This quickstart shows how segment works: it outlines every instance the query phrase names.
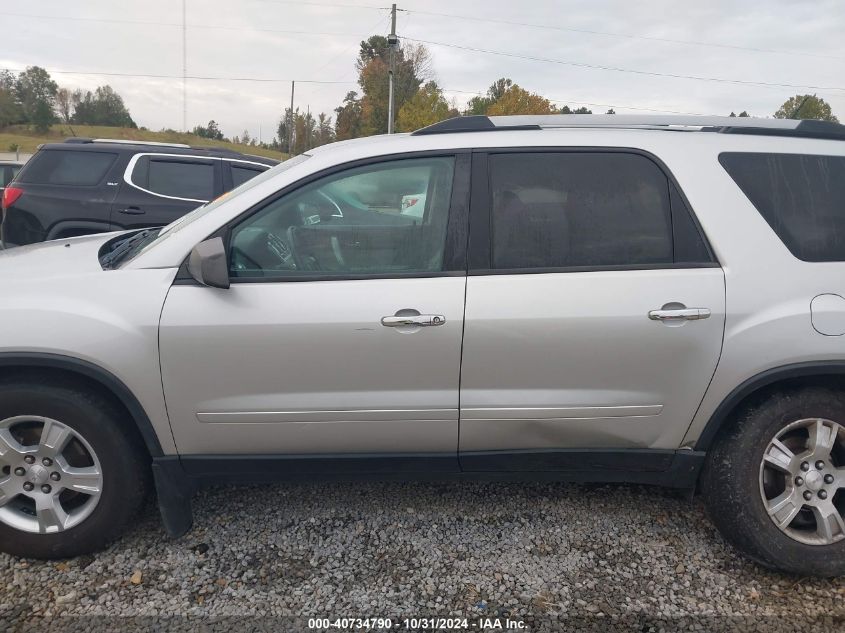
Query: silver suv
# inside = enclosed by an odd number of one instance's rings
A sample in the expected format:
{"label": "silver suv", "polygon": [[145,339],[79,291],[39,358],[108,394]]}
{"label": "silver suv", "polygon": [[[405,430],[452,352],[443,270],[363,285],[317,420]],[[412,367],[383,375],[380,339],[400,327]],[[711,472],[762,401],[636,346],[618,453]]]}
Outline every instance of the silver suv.
{"label": "silver suv", "polygon": [[762,565],[801,574],[845,574],[845,127],[834,124],[775,120],[564,115],[548,117],[460,117],[413,133],[338,143],[291,159],[164,228],[69,239],[15,249],[0,256],[0,548],[31,557],[67,557],[99,548],[121,533],[154,484],[165,527],[173,537],[190,530],[192,492],[201,484],[343,477],[634,482],[700,490],[713,520],[727,539]]}

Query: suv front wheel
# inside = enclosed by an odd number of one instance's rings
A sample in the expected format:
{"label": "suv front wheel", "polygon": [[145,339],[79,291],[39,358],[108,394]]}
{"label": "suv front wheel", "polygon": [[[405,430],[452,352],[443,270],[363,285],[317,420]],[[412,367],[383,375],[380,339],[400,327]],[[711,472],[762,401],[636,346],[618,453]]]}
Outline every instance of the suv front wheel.
{"label": "suv front wheel", "polygon": [[702,493],[711,518],[726,538],[755,560],[771,568],[804,575],[833,576],[845,574],[845,396],[842,392],[820,388],[805,388],[775,393],[741,413],[709,453],[702,479]]}
{"label": "suv front wheel", "polygon": [[143,502],[149,483],[149,460],[125,425],[126,415],[108,399],[81,389],[70,383],[40,383],[36,381],[15,381],[0,384],[0,548],[8,553],[32,558],[65,558],[100,549],[118,536]]}

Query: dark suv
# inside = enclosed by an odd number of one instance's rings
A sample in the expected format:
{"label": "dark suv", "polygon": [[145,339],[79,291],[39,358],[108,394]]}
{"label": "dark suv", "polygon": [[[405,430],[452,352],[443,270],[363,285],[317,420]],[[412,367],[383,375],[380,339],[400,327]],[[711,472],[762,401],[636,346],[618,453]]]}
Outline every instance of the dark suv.
{"label": "dark suv", "polygon": [[43,145],[4,192],[3,201],[2,242],[5,248],[78,235],[167,224],[202,204],[230,190],[279,162],[274,160],[218,148],[199,148],[186,145],[74,138],[61,143]]}

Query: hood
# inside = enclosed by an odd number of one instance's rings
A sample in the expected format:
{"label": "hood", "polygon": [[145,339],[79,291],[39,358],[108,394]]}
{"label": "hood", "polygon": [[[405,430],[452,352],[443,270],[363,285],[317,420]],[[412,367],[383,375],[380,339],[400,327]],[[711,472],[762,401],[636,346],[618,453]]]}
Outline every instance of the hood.
{"label": "hood", "polygon": [[0,250],[0,283],[11,282],[40,278],[54,278],[94,273],[103,270],[99,262],[98,253],[103,244],[118,234],[119,233],[98,234],[57,240],[12,248],[7,250]]}

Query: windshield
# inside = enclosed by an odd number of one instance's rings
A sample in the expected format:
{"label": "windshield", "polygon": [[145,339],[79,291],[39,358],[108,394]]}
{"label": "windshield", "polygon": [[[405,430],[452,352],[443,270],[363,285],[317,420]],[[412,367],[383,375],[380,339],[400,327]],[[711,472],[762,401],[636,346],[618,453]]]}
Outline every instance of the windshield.
{"label": "windshield", "polygon": [[136,256],[158,241],[178,232],[215,209],[233,196],[246,191],[307,160],[311,156],[305,153],[291,158],[247,181],[231,191],[225,193],[213,200],[200,206],[159,230],[154,231],[142,240],[137,248],[135,244],[128,254],[123,254],[120,258],[120,263],[128,261]]}

